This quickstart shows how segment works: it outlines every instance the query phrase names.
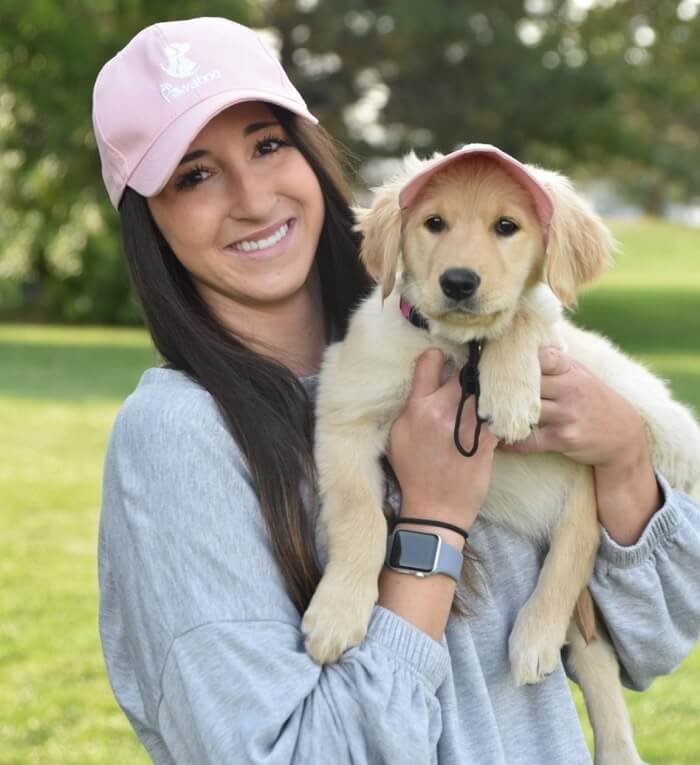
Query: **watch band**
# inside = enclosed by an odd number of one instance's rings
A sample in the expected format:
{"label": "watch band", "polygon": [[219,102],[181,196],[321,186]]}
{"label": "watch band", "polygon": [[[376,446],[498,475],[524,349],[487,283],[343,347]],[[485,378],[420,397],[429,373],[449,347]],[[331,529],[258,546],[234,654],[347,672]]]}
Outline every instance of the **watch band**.
{"label": "watch band", "polygon": [[460,580],[463,560],[462,552],[442,539],[439,535],[431,532],[423,532],[400,529],[390,533],[387,542],[387,550],[385,565],[389,568],[398,572],[412,574],[419,577],[425,577],[437,574],[445,574],[456,581]]}

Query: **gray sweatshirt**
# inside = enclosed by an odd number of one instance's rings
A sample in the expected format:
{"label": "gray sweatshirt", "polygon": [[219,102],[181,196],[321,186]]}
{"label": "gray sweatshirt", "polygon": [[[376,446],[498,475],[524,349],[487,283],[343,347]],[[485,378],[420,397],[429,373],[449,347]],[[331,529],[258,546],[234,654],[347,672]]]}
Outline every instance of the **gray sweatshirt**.
{"label": "gray sweatshirt", "polygon": [[[450,618],[444,639],[438,643],[390,611],[376,606],[365,640],[330,667],[317,666],[304,650],[299,615],[288,597],[266,533],[246,464],[208,392],[177,371],[151,368],[122,407],[115,423],[106,459],[99,545],[100,627],[104,655],[115,696],[156,764],[345,765],[428,765],[591,765],[562,664],[540,685],[515,688],[508,668],[507,639],[515,617],[535,586],[541,553],[528,542],[478,518],[469,539],[484,563],[486,596],[478,603],[475,616]],[[641,691],[658,675],[672,671],[690,651],[700,634],[700,507],[659,478],[666,499],[635,546],[622,548],[604,534],[590,587],[616,645],[626,685]]]}

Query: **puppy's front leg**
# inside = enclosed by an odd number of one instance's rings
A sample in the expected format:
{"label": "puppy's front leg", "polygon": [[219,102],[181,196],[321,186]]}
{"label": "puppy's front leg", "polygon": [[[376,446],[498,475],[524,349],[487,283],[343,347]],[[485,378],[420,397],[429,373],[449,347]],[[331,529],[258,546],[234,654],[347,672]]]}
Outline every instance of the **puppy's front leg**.
{"label": "puppy's front leg", "polygon": [[508,443],[513,443],[527,438],[540,417],[540,369],[538,355],[539,346],[546,343],[561,344],[554,324],[559,316],[559,304],[549,290],[542,285],[532,290],[530,296],[516,314],[507,330],[502,335],[486,341],[480,364],[480,384],[479,416],[488,421],[490,430]]}
{"label": "puppy's front leg", "polygon": [[509,652],[512,672],[517,685],[537,683],[554,670],[560,659],[560,650],[565,641],[568,627],[578,598],[590,578],[600,540],[600,530],[597,519],[595,490],[592,467],[581,465],[576,471],[566,501],[566,506],[551,537],[550,548],[542,568],[535,590],[519,613],[509,639]]}
{"label": "puppy's front leg", "polygon": [[325,572],[305,614],[302,625],[308,652],[320,663],[333,662],[347,649],[359,643],[365,635],[372,610],[378,596],[378,578],[385,558],[387,530],[382,504],[384,482],[379,459],[384,451],[388,427],[381,428],[367,419],[357,423],[328,427],[321,423],[317,435],[317,460],[322,507],[321,522],[328,549],[328,562]]}

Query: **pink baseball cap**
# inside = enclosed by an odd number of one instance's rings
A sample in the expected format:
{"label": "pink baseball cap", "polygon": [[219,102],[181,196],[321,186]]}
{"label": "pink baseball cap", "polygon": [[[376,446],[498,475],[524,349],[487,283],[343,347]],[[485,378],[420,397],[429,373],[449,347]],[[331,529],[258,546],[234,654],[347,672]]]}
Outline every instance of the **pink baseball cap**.
{"label": "pink baseball cap", "polygon": [[407,211],[415,202],[418,196],[430,179],[442,169],[465,156],[486,156],[494,160],[521,185],[528,191],[531,197],[542,229],[545,245],[548,243],[549,229],[553,214],[553,205],[551,197],[545,187],[528,168],[517,160],[493,145],[476,143],[466,145],[451,153],[426,162],[418,174],[414,176],[402,189],[399,196],[399,205],[402,211]]}
{"label": "pink baseball cap", "polygon": [[117,208],[126,185],[148,198],[162,190],[194,138],[211,119],[229,106],[246,101],[265,101],[285,108],[316,124],[317,120],[309,111],[302,97],[289,80],[283,68],[255,31],[238,23],[221,18],[197,18],[188,20],[158,23],[143,29],[101,69],[93,90],[93,125],[102,164],[102,174],[112,204]]}

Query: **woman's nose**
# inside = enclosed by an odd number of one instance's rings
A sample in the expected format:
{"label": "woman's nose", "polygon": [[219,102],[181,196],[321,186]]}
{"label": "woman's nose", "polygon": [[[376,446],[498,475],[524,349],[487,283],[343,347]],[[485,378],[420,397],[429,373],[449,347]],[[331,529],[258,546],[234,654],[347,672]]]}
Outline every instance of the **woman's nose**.
{"label": "woman's nose", "polygon": [[274,184],[274,179],[267,175],[249,172],[239,172],[231,177],[229,184],[229,208],[231,217],[244,220],[263,220],[269,217],[277,202],[277,196]]}

